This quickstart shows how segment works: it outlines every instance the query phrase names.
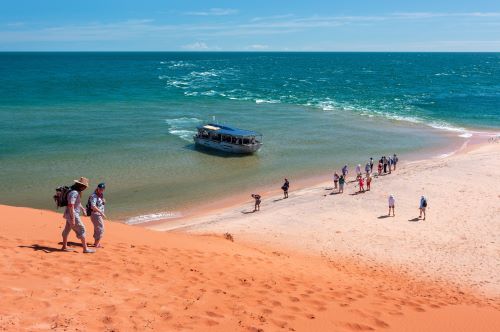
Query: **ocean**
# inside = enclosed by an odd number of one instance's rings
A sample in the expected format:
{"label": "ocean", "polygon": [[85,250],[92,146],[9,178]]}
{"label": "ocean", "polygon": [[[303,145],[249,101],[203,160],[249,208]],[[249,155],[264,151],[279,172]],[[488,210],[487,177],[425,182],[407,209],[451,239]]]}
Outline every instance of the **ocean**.
{"label": "ocean", "polygon": [[[248,193],[271,184],[281,185],[282,178],[296,179],[331,172],[345,164],[365,163],[368,158],[397,153],[403,158],[432,149],[445,149],[452,140],[465,140],[478,131],[498,132],[500,125],[500,53],[291,53],[131,52],[17,53],[0,53],[0,203],[14,205],[54,209],[52,197],[55,186],[69,184],[80,176],[88,176],[93,186],[103,181],[107,184],[108,212],[110,217],[136,222],[181,215],[184,210],[242,193]],[[264,135],[264,146],[256,155],[242,157],[208,153],[194,148],[192,139],[196,125],[212,121],[260,132]]]}

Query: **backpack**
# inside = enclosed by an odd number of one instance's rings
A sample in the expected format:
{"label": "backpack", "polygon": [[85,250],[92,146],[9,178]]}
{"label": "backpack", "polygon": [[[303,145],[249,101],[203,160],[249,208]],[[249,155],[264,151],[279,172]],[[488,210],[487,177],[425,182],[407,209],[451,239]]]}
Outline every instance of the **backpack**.
{"label": "backpack", "polygon": [[55,189],[56,192],[53,198],[56,204],[56,208],[63,207],[68,206],[68,202],[67,198],[68,194],[71,190],[71,188],[67,186],[60,186]]}
{"label": "backpack", "polygon": [[91,202],[92,195],[90,196],[89,196],[86,206],[86,214],[87,216],[91,216],[93,209],[92,211]]}
{"label": "backpack", "polygon": [[427,202],[425,198],[422,203],[423,208],[424,207],[427,207]]}

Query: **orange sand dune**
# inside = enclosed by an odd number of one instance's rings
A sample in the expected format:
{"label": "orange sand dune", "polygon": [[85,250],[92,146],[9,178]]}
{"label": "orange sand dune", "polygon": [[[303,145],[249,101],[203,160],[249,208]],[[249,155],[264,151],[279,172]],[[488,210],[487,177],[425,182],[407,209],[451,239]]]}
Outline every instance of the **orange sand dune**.
{"label": "orange sand dune", "polygon": [[0,206],[0,331],[154,331],[376,331],[500,331],[500,303],[462,292],[451,286],[424,280],[380,266],[371,266],[343,259],[330,260],[252,247],[218,237],[163,233],[109,222],[103,248],[93,255],[81,254],[81,247],[74,253],[57,251],[63,220],[59,214],[31,209]]}

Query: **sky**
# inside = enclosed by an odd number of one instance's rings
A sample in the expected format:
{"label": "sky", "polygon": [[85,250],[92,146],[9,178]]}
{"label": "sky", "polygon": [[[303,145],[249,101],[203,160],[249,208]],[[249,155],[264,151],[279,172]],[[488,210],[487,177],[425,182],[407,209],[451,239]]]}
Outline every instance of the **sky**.
{"label": "sky", "polygon": [[366,0],[294,1],[268,0],[236,1],[101,0],[0,0],[0,51],[491,51],[500,52],[500,0],[432,0]]}

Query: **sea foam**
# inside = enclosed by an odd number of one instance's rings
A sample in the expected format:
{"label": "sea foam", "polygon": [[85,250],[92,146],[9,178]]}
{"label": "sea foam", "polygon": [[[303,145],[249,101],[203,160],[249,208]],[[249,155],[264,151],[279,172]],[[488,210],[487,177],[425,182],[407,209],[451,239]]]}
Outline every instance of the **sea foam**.
{"label": "sea foam", "polygon": [[195,128],[201,121],[200,119],[196,118],[180,117],[182,118],[165,119],[165,121],[169,127],[168,132],[172,135],[176,136],[186,141],[191,142],[193,136],[196,132]]}
{"label": "sea foam", "polygon": [[134,225],[146,223],[148,222],[161,220],[178,218],[182,216],[181,213],[177,212],[172,212],[169,211],[165,212],[160,212],[151,214],[135,216],[125,220],[125,223],[129,225]]}

